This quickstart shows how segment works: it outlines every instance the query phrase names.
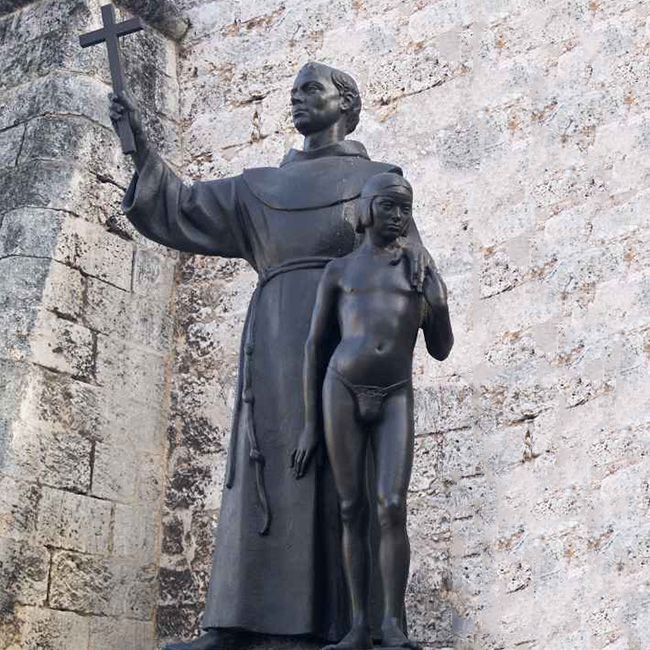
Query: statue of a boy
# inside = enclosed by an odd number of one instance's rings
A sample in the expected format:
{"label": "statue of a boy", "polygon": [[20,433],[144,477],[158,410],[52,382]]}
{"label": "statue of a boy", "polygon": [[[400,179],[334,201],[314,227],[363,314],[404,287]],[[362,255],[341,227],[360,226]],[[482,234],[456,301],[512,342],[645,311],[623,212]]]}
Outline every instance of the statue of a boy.
{"label": "statue of a boy", "polygon": [[[404,601],[411,552],[406,529],[406,497],[412,467],[414,443],[412,360],[418,329],[423,328],[428,352],[436,359],[445,360],[453,344],[445,285],[437,271],[428,271],[420,294],[409,280],[410,269],[398,241],[411,222],[412,188],[401,175],[383,172],[370,178],[363,187],[359,231],[366,231],[362,245],[352,253],[328,263],[320,282],[304,356],[305,426],[291,461],[297,478],[303,476],[319,442],[318,425],[320,377],[327,366],[322,386],[322,409],[326,445],[337,488],[343,525],[343,549],[345,573],[351,600],[352,630],[336,645],[327,646],[328,650],[373,648],[369,619],[369,571],[368,502],[365,490],[366,453],[369,442],[374,454],[378,511],[380,526],[380,570],[383,586],[384,605],[381,647],[419,647],[403,631]],[[341,338],[328,360],[328,343],[337,329]]]}

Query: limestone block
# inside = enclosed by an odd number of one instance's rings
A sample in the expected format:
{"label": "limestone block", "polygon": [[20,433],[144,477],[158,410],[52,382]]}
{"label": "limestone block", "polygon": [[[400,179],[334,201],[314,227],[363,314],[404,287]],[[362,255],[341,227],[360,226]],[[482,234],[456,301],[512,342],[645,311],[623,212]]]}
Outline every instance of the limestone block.
{"label": "limestone block", "polygon": [[9,14],[19,9],[32,0],[2,0],[0,3],[0,15]]}
{"label": "limestone block", "polygon": [[122,650],[126,648],[143,649],[156,647],[156,641],[154,637],[154,627],[152,622],[126,620],[122,618],[117,624],[115,619],[104,617],[90,617],[90,642],[87,650]]}
{"label": "limestone block", "polygon": [[129,395],[125,395],[118,391],[114,395],[108,388],[108,394],[104,393],[102,413],[102,419],[97,431],[97,436],[108,444],[125,448],[134,448],[147,451],[159,451],[163,442],[161,433],[165,427],[165,414],[161,409],[158,402],[144,404],[140,401],[132,399]]}
{"label": "limestone block", "polygon": [[187,11],[187,15],[190,21],[190,30],[186,37],[187,42],[191,42],[197,39],[208,36],[212,33],[220,31],[225,27],[234,23],[240,14],[239,9],[239,3],[232,0],[224,2],[220,0],[201,3]]}
{"label": "limestone block", "polygon": [[209,467],[201,466],[194,462],[190,464],[179,464],[175,466],[166,492],[165,501],[167,507],[171,509],[189,507],[203,504],[207,493],[212,483],[212,474]]}
{"label": "limestone block", "polygon": [[44,260],[18,256],[14,257],[11,249],[7,249],[11,244],[11,227],[4,228],[11,215],[8,215],[0,232],[0,236],[4,237],[3,243],[0,243],[0,255],[4,256],[0,261],[0,288],[2,292],[0,296],[0,304],[5,311],[16,310],[36,312],[36,308],[39,306],[49,270],[49,260]]}
{"label": "limestone block", "polygon": [[17,162],[25,134],[25,126],[18,126],[7,130],[0,133],[0,168],[16,166]]}
{"label": "limestone block", "polygon": [[53,115],[30,120],[26,126],[25,139],[17,164],[24,164],[30,161],[41,160],[67,160],[75,159],[84,161],[84,171],[95,176],[94,183],[111,183],[125,187],[130,180],[131,168],[127,158],[119,150],[114,132],[83,117],[73,116],[59,116]]}
{"label": "limestone block", "polygon": [[16,362],[20,362],[29,358],[30,354],[30,347],[29,336],[39,313],[34,308],[21,311],[10,309],[0,313],[0,332],[2,332],[2,337],[0,340],[0,358]]}
{"label": "limestone block", "polygon": [[444,0],[434,5],[429,5],[413,14],[409,21],[409,36],[416,42],[426,41],[445,31],[471,23],[474,17],[473,8],[473,3],[467,0]]}
{"label": "limestone block", "polygon": [[60,263],[55,262],[49,266],[49,272],[43,292],[42,301],[43,308],[67,319],[75,320],[79,318],[82,307],[84,287],[84,280],[82,274],[78,271]]}
{"label": "limestone block", "polygon": [[41,160],[30,162],[15,168],[9,168],[8,172],[0,177],[0,189],[5,199],[5,207],[8,212],[26,207],[35,208],[51,208],[62,213],[71,213],[78,216],[82,215],[92,221],[108,221],[109,217],[118,210],[122,196],[121,190],[110,182],[98,183],[96,177],[61,161]]}
{"label": "limestone block", "polygon": [[125,52],[124,62],[125,74],[129,80],[131,92],[141,105],[146,108],[146,112],[150,117],[161,116],[173,120],[177,118],[179,109],[178,98],[178,84],[176,76],[176,55],[175,44],[154,31],[150,29],[133,35],[130,39]]}
{"label": "limestone block", "polygon": [[406,605],[408,613],[409,637],[416,640],[424,645],[431,644],[435,647],[451,643],[453,638],[452,625],[453,605],[447,597],[447,590],[450,585],[450,576],[446,567],[447,559],[444,553],[430,553],[426,562],[418,562],[414,565],[410,574],[406,597]]}
{"label": "limestone block", "polygon": [[156,594],[156,582],[153,567],[142,566],[111,559],[106,559],[64,551],[60,551],[53,554],[50,584],[50,605],[56,608],[69,609],[91,614],[122,616],[139,620],[148,620],[152,615]]}
{"label": "limestone block", "polygon": [[480,285],[480,294],[482,298],[487,298],[509,290],[513,288],[520,283],[525,275],[526,269],[521,267],[517,259],[513,259],[511,252],[504,248],[496,249],[490,248],[484,250],[479,279]]}
{"label": "limestone block", "polygon": [[452,484],[449,489],[449,511],[451,518],[455,520],[472,517],[479,513],[483,507],[484,508],[493,492],[493,487],[489,485],[485,476],[470,477],[463,478]]}
{"label": "limestone block", "polygon": [[445,480],[457,481],[461,478],[483,474],[482,460],[483,456],[482,443],[479,432],[474,429],[466,428],[447,432],[443,437],[442,451],[443,455],[442,461],[443,475]]}
{"label": "limestone block", "polygon": [[197,588],[193,574],[189,569],[185,567],[173,568],[161,567],[159,572],[160,590],[160,603],[165,604],[178,603],[191,604],[195,601]]}
{"label": "limestone block", "polygon": [[179,8],[177,3],[173,0],[163,0],[154,4],[150,3],[145,0],[120,0],[119,4],[129,11],[141,17],[148,23],[156,28],[169,38],[177,41],[183,38],[189,27],[189,20]]}
{"label": "limestone block", "polygon": [[450,380],[437,382],[434,386],[428,386],[417,389],[415,401],[416,408],[415,419],[416,431],[421,433],[440,432],[457,429],[469,426],[472,421],[474,404],[473,399],[474,389],[464,381],[456,378]]}
{"label": "limestone block", "polygon": [[96,444],[95,452],[92,491],[92,495],[105,499],[109,499],[117,501],[129,501],[135,496],[135,486],[138,469],[138,458],[131,450],[109,446],[101,443]]}
{"label": "limestone block", "polygon": [[[99,226],[74,217],[67,217],[57,210],[34,208],[28,208],[12,211],[3,220],[2,229],[5,234],[0,251],[3,255],[18,255],[51,257],[61,263],[78,269],[85,274],[93,276],[110,283],[126,291],[131,288],[131,269],[133,253],[133,245]],[[53,238],[57,245],[52,246]]]}
{"label": "limestone block", "polygon": [[89,329],[64,319],[58,318],[54,315],[44,312],[39,315],[30,337],[31,357],[38,364],[58,372],[66,373],[85,381],[93,379],[94,371],[95,337]]}
{"label": "limestone block", "polygon": [[15,645],[9,645],[8,650],[39,650],[46,647],[52,650],[60,650],[83,649],[87,648],[89,629],[88,618],[72,612],[58,611],[50,608],[30,607],[18,607],[17,612],[20,634]]}
{"label": "limestone block", "polygon": [[417,492],[409,495],[408,502],[408,528],[413,550],[413,557],[430,554],[433,549],[440,550],[449,541],[451,532],[450,524],[451,520],[444,495],[439,493],[433,495],[422,492]]}
{"label": "limestone block", "polygon": [[[244,106],[240,108],[224,110],[221,114],[197,116],[192,122],[187,132],[188,142],[191,148],[200,151],[217,151],[248,143],[252,139],[254,128],[255,110],[254,106]],[[219,124],[219,128],[215,128],[215,124]]]}
{"label": "limestone block", "polygon": [[429,435],[417,435],[415,441],[413,472],[409,489],[410,492],[424,492],[430,494],[435,494],[441,489],[440,480],[443,440],[441,435]]}
{"label": "limestone block", "polygon": [[95,455],[92,492],[95,496],[112,500],[126,502],[134,500],[138,503],[146,503],[151,508],[155,508],[155,503],[159,500],[162,489],[161,485],[162,477],[162,461],[159,456],[135,451],[130,447],[117,447],[107,444],[97,443]]}
{"label": "limestone block", "polygon": [[78,494],[44,487],[39,507],[38,526],[38,537],[47,545],[91,554],[106,553],[109,547],[109,539],[112,505],[108,502]]}
{"label": "limestone block", "polygon": [[165,465],[164,456],[160,453],[162,445],[159,446],[157,453],[143,452],[140,458],[140,464],[136,488],[137,502],[146,504],[151,509],[158,507],[160,497],[164,490],[164,483],[165,475],[164,471]]}
{"label": "limestone block", "polygon": [[176,261],[147,248],[136,247],[133,263],[133,273],[132,290],[135,294],[165,302],[169,299],[173,283],[176,266]]}
{"label": "limestone block", "polygon": [[7,611],[16,603],[25,604],[40,605],[44,603],[47,596],[48,578],[50,555],[47,549],[42,546],[31,545],[27,542],[4,539],[0,539],[0,601],[3,611]]}
{"label": "limestone block", "polygon": [[162,553],[167,556],[174,555],[178,555],[183,552],[184,530],[183,520],[179,517],[175,515],[171,515],[167,514],[163,519],[162,524]]}
{"label": "limestone block", "polygon": [[101,438],[102,414],[103,402],[101,393],[96,387],[62,374],[50,371],[44,368],[34,367],[25,386],[21,408],[21,419],[33,426],[51,431],[58,434],[73,433],[79,434],[89,439]]}
{"label": "limestone block", "polygon": [[45,77],[23,86],[19,86],[5,93],[5,101],[0,108],[0,130],[26,121],[38,115],[51,114],[66,114],[84,116],[112,130],[112,128],[106,107],[106,96],[109,88],[104,84],[84,76],[63,73]]}
{"label": "limestone block", "polygon": [[161,605],[157,607],[156,624],[156,636],[160,639],[168,639],[193,638],[197,633],[199,628],[200,618],[204,606],[198,604],[192,605],[183,605],[179,606],[174,604],[172,605]]}
{"label": "limestone block", "polygon": [[0,77],[5,88],[15,86],[60,70],[68,70],[102,78],[107,81],[109,77],[106,56],[99,48],[79,48],[78,35],[90,31],[94,18],[99,12],[99,3],[94,1],[72,0],[68,2],[60,0],[49,0],[41,3],[34,3],[18,14],[4,18],[0,24],[0,53]]}
{"label": "limestone block", "polygon": [[159,404],[163,394],[165,365],[163,356],[150,351],[141,349],[125,341],[119,341],[100,334],[97,338],[96,376],[98,383],[102,386],[120,386],[125,396],[132,400],[145,404]]}
{"label": "limestone block", "polygon": [[0,539],[23,539],[32,538],[36,530],[38,509],[41,497],[42,488],[40,486],[15,480],[7,476],[1,476],[0,481]]}
{"label": "limestone block", "polygon": [[114,285],[126,291],[130,290],[133,252],[133,244],[115,235],[108,232],[99,226],[85,222],[80,219],[66,218],[63,222],[55,253],[56,259],[75,267],[87,274]]}
{"label": "limestone block", "polygon": [[138,296],[96,279],[88,277],[86,281],[86,288],[82,319],[91,329],[113,337],[130,341],[144,347],[148,347],[163,353],[167,351],[171,336],[172,325],[166,302],[161,302],[146,296]]}
{"label": "limestone block", "polygon": [[112,554],[117,557],[127,557],[143,561],[151,560],[155,555],[157,543],[158,530],[157,513],[149,506],[132,506],[118,503],[114,505],[115,513],[113,532],[113,543]]}
{"label": "limestone block", "polygon": [[16,478],[28,476],[33,480],[38,480],[50,486],[77,492],[86,492],[89,488],[91,472],[91,453],[92,443],[84,437],[72,432],[63,434],[58,434],[37,426],[18,421],[12,427],[10,445],[7,449],[3,473]]}

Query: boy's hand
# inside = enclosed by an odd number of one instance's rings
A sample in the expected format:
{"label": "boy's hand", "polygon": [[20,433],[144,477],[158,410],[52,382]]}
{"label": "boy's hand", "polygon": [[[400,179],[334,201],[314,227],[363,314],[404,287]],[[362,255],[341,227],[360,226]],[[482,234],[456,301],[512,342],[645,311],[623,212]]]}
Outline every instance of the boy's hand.
{"label": "boy's hand", "polygon": [[306,425],[299,438],[297,446],[291,455],[291,467],[295,478],[299,479],[304,476],[308,468],[310,462],[319,445],[320,441],[315,428],[308,425]]}
{"label": "boy's hand", "polygon": [[425,276],[423,288],[424,295],[427,302],[433,309],[437,308],[446,307],[448,295],[447,288],[443,280],[438,271],[434,269],[433,271],[428,271]]}

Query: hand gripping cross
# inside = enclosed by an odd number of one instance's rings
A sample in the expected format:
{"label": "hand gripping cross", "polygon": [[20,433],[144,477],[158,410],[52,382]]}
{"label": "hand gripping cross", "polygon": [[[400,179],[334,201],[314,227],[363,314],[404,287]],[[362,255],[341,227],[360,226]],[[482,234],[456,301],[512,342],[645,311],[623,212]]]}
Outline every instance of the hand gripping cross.
{"label": "hand gripping cross", "polygon": [[[111,3],[101,7],[103,28],[80,36],[79,40],[81,47],[87,47],[105,42],[107,46],[110,70],[114,92],[118,94],[123,92],[125,88],[125,82],[119,49],[118,38],[143,29],[144,25],[139,17],[135,17],[120,23],[115,23],[115,8]],[[135,143],[133,133],[127,116],[123,115],[117,122],[117,126],[123,153],[127,154],[135,152]]]}

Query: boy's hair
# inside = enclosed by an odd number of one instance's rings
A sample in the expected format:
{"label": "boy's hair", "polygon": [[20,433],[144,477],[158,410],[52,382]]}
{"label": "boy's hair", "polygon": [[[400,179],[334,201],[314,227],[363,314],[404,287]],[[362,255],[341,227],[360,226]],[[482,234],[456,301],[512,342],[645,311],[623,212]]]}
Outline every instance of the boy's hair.
{"label": "boy's hair", "polygon": [[363,186],[360,198],[360,210],[355,229],[357,233],[363,233],[372,223],[372,200],[376,197],[385,194],[386,190],[397,187],[404,188],[413,196],[412,186],[402,175],[392,172],[385,172],[370,177]]}

